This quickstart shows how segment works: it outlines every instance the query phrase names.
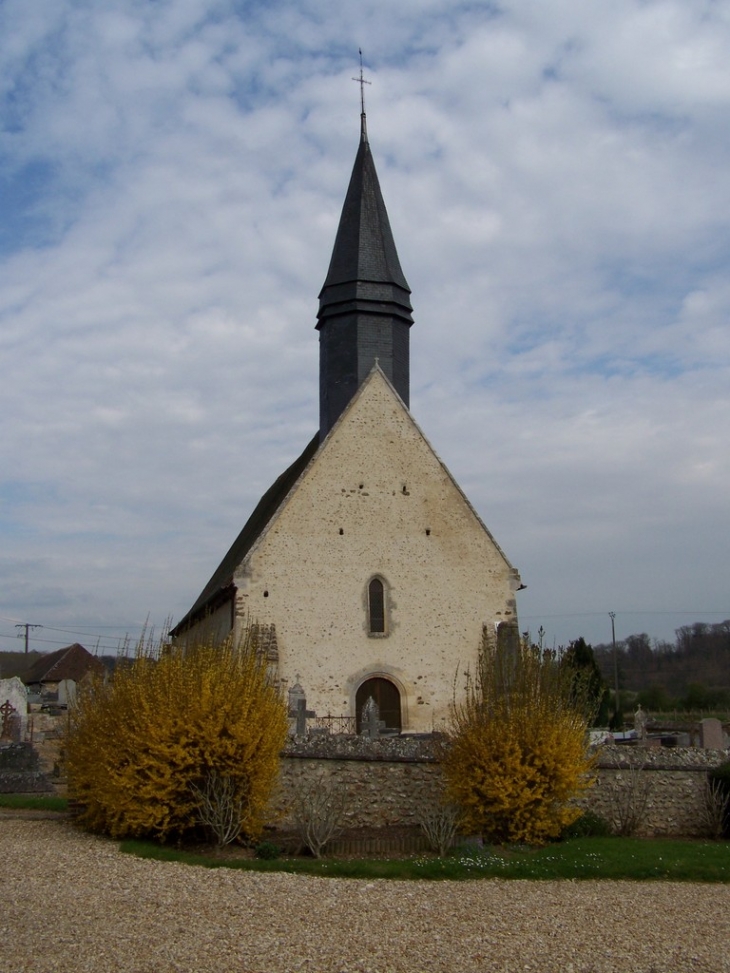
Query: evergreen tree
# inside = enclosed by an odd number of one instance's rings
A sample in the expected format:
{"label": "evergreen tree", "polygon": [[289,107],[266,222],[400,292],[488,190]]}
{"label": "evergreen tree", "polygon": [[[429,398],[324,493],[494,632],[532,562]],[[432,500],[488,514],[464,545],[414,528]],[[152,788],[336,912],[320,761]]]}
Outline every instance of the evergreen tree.
{"label": "evergreen tree", "polygon": [[609,719],[609,691],[593,653],[592,645],[587,644],[582,636],[571,642],[568,648],[562,657],[561,664],[571,671],[573,684],[581,693],[585,692],[596,714],[593,725],[598,726],[607,726]]}

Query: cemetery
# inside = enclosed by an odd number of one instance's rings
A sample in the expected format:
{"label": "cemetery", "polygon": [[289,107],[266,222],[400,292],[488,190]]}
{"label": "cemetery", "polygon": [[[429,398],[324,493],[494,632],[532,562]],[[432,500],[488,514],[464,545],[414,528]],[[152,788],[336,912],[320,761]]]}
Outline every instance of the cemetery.
{"label": "cemetery", "polygon": [[[298,796],[312,787],[341,804],[341,812],[328,850],[332,855],[371,851],[375,854],[418,852],[428,847],[421,825],[425,809],[438,807],[443,786],[439,757],[444,741],[443,734],[392,733],[380,719],[376,703],[366,707],[361,733],[333,718],[309,716],[303,692],[290,693],[287,739],[280,754],[279,777],[267,815],[265,835],[285,845],[294,840],[297,828],[294,811]],[[606,740],[595,746],[595,783],[577,799],[581,808],[605,819],[616,831],[621,829],[621,804],[633,800],[642,804],[633,832],[644,837],[705,837],[708,829],[705,812],[708,772],[728,761],[727,727],[714,718],[698,722],[694,733],[680,740],[694,745],[677,746],[677,737],[651,738],[642,714],[637,715],[638,728],[624,744]],[[18,678],[0,681],[0,793],[65,794],[66,781],[59,754],[65,716],[41,712],[39,703],[28,703],[25,687]]]}

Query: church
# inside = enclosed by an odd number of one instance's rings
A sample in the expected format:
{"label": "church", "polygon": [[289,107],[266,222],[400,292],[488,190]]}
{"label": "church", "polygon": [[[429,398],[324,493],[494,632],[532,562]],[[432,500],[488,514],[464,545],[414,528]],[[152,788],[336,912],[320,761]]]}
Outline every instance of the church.
{"label": "church", "polygon": [[517,631],[515,592],[521,587],[519,575],[423,434],[409,411],[409,341],[413,321],[409,287],[401,268],[369,144],[363,108],[360,141],[325,281],[319,296],[320,424],[317,433],[262,498],[188,613],[171,632],[177,640],[238,638],[250,622],[258,626],[272,670],[283,689],[306,695],[307,710],[312,714],[350,717],[360,730],[364,705],[373,697],[385,727],[391,732],[428,733],[443,726],[466,670],[474,668],[484,632],[493,639],[512,638]]}

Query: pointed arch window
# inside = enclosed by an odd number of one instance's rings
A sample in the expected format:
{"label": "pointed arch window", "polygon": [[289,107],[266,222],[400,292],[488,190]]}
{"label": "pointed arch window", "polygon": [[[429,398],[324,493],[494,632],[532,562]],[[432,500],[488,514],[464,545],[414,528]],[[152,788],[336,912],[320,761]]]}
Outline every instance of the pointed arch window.
{"label": "pointed arch window", "polygon": [[368,617],[369,633],[372,635],[384,635],[386,630],[385,625],[385,592],[384,585],[381,579],[376,577],[369,582],[368,589]]}

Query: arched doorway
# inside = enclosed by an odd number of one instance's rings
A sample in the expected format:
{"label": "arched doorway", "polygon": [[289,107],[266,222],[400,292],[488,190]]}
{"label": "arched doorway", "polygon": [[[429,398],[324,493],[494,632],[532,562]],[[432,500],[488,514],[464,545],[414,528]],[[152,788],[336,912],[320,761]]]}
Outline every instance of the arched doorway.
{"label": "arched doorway", "polygon": [[362,711],[368,699],[372,697],[375,701],[379,708],[380,720],[384,722],[386,729],[396,730],[400,731],[402,727],[400,694],[398,688],[388,679],[377,677],[366,680],[358,689],[356,693],[356,714],[357,732],[360,733],[362,729]]}

